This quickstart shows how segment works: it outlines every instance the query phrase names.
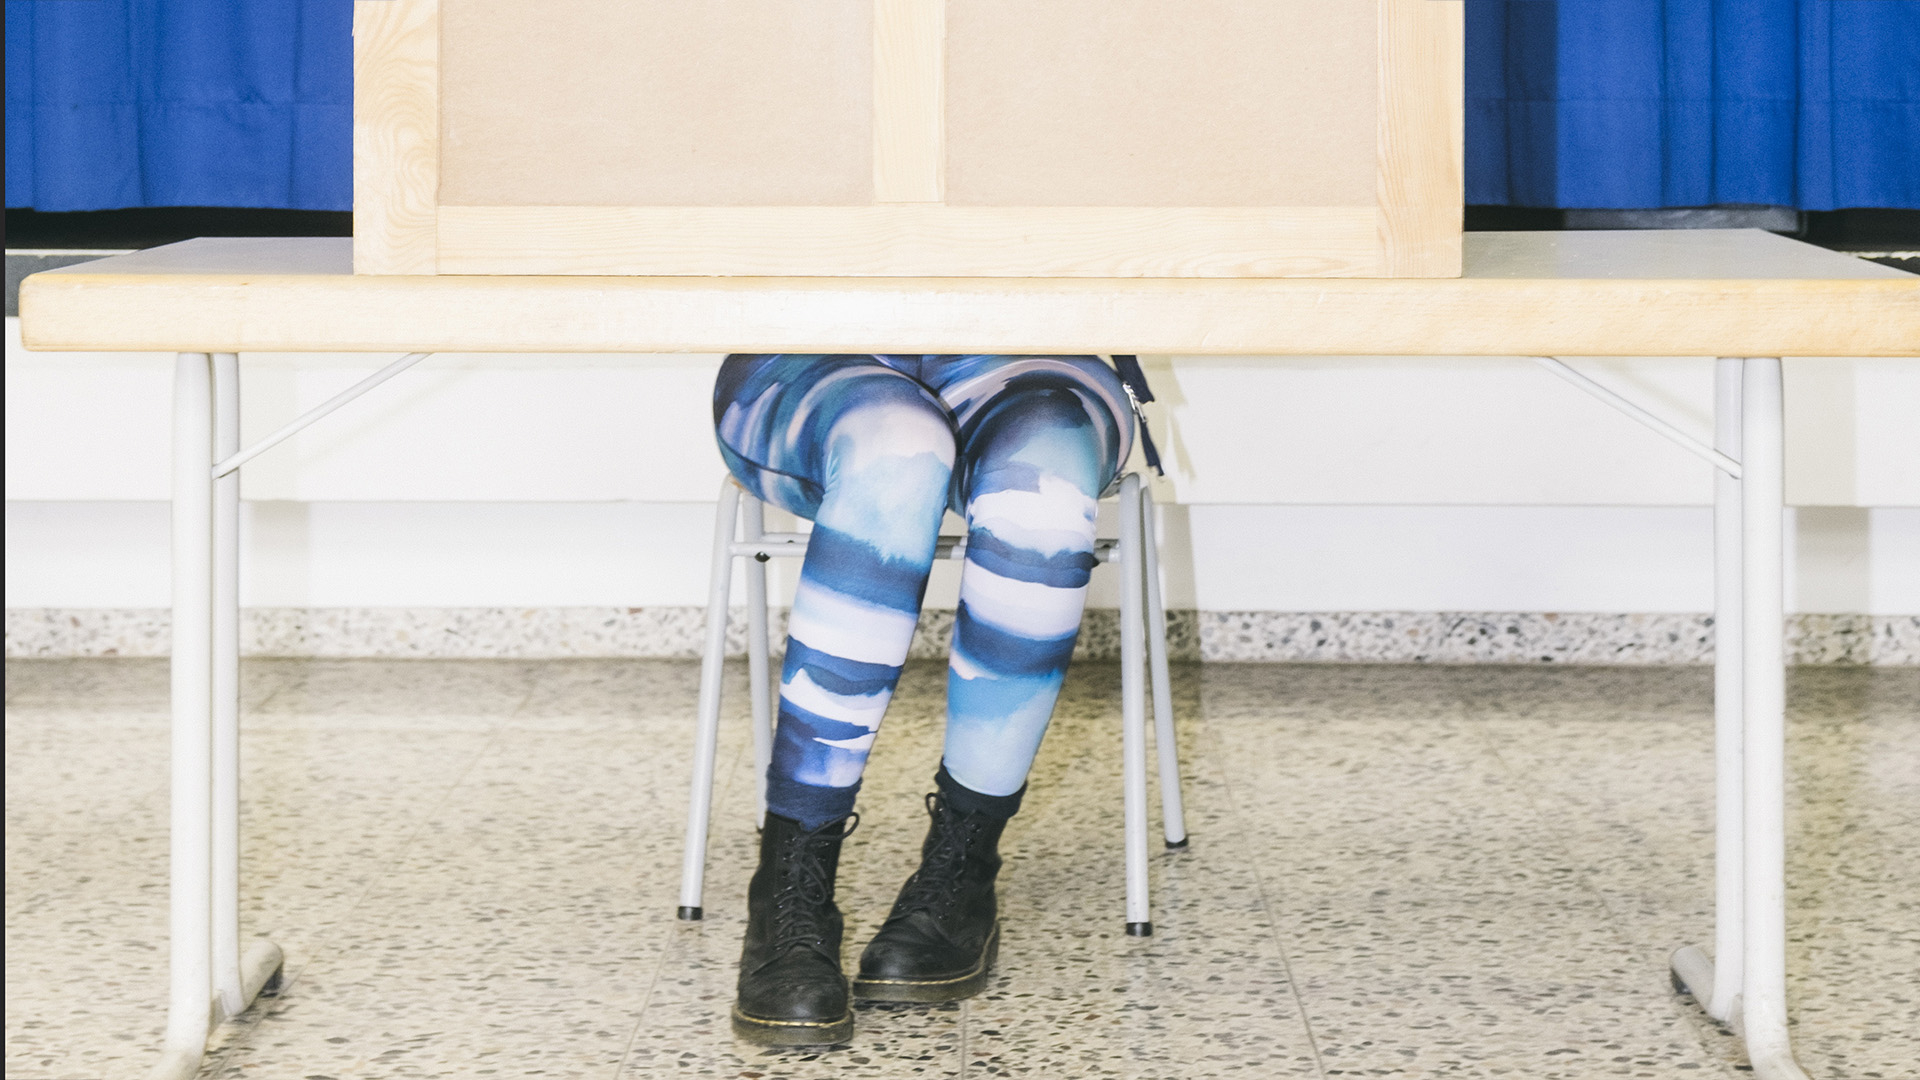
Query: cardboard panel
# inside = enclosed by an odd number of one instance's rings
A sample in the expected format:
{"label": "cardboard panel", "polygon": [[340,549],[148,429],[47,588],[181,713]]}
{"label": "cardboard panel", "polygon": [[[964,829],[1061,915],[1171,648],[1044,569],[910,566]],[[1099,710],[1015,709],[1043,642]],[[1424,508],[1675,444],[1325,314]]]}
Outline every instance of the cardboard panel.
{"label": "cardboard panel", "polygon": [[1378,0],[948,0],[946,13],[947,203],[956,205],[1255,206],[1360,206],[1375,202]]}
{"label": "cardboard panel", "polygon": [[873,0],[442,0],[440,202],[444,205],[861,205],[872,201]]}

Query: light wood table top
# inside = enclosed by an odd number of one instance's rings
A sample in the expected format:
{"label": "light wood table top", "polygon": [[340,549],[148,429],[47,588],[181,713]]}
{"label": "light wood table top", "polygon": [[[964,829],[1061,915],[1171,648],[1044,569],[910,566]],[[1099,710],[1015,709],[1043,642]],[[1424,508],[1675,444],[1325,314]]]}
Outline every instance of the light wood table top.
{"label": "light wood table top", "polygon": [[1625,355],[1920,356],[1920,277],[1757,230],[1468,233],[1465,276],[1458,279],[994,279],[814,277],[354,276],[347,238],[213,238],[194,240],[31,275],[19,294],[24,343],[41,350],[429,352],[926,352],[1379,355]]}

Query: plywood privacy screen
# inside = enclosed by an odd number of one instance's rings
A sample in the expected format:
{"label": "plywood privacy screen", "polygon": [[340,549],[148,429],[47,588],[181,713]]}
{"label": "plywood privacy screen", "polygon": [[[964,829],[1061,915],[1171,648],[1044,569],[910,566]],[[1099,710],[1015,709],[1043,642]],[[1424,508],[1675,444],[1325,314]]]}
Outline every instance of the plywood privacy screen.
{"label": "plywood privacy screen", "polygon": [[1462,0],[356,0],[355,261],[358,273],[1111,277],[1452,276],[1460,273]]}

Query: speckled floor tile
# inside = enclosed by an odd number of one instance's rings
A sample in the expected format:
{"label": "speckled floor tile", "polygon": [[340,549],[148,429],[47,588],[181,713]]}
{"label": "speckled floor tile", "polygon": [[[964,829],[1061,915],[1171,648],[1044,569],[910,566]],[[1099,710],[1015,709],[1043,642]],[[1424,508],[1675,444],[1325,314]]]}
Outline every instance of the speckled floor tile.
{"label": "speckled floor tile", "polygon": [[[10,748],[9,767],[19,766],[37,782],[9,790],[8,876],[8,950],[9,1076],[137,1076],[147,1066],[164,1019],[166,926],[165,732],[140,730],[87,740],[65,726]],[[486,739],[484,735],[294,731],[246,733],[243,743],[243,934],[267,933],[285,948],[290,975],[303,968],[316,942],[336,930],[417,825],[419,814],[443,797]],[[137,792],[142,795],[107,827],[77,828],[74,807],[123,800]],[[50,800],[45,780],[82,765],[82,780]],[[38,948],[41,941],[60,941],[58,951]],[[40,756],[50,749],[65,751],[52,760]],[[41,1062],[67,1062],[41,1072]],[[58,738],[72,745],[49,747]]]}
{"label": "speckled floor tile", "polygon": [[[589,733],[509,730],[498,733],[450,791],[415,823],[405,845],[354,905],[352,921],[328,933],[251,1035],[227,1050],[221,1068],[245,1076],[269,1062],[300,1061],[308,1071],[331,1076],[469,1076],[483,1066],[502,1075],[605,1076],[618,1066],[656,970],[672,907],[678,831],[691,734],[654,730],[638,738]],[[381,1017],[373,1028],[357,1027],[353,1018],[365,1008]]]}
{"label": "speckled floor tile", "polygon": [[[1444,844],[1444,804],[1478,816],[1488,813],[1466,787],[1444,783],[1448,773],[1509,778],[1513,795],[1502,812],[1535,835],[1551,834],[1533,886],[1476,898],[1466,890],[1475,880],[1498,886],[1497,867],[1523,853],[1518,836],[1441,853],[1468,869],[1436,875],[1386,873],[1381,901],[1415,892],[1434,928],[1412,918],[1403,932],[1369,908],[1374,894],[1327,898],[1338,923],[1386,928],[1372,948],[1416,954],[1483,920],[1495,930],[1517,904],[1534,915],[1481,941],[1466,933],[1436,962],[1488,955],[1492,968],[1400,988],[1433,994],[1472,977],[1524,979],[1538,949],[1505,958],[1500,941],[1565,927],[1565,913],[1585,911],[1577,923],[1614,927],[1612,953],[1632,977],[1609,988],[1606,970],[1564,981],[1582,994],[1636,1004],[1642,1015],[1608,1019],[1617,1046],[1595,1048],[1580,1041],[1593,1009],[1523,1011],[1513,1030],[1562,1033],[1559,1061],[1548,1065],[1503,1041],[1494,1056],[1401,1065],[1371,1059],[1361,1071],[1390,1075],[1665,1075],[1731,1069],[1744,1062],[1736,1043],[1683,998],[1669,998],[1696,1045],[1690,1052],[1655,1009],[1672,947],[1711,939],[1711,682],[1707,672],[1455,669],[1312,671],[1214,669],[1205,676],[1210,733],[1223,736],[1222,758],[1258,775],[1257,740],[1220,718],[1260,715],[1262,693],[1292,693],[1295,707],[1272,710],[1284,718],[1305,701],[1324,709],[1327,720],[1391,713],[1404,744],[1372,751],[1360,774],[1380,763],[1413,784],[1402,839]],[[1920,875],[1891,872],[1920,800],[1910,788],[1920,777],[1903,747],[1920,740],[1911,672],[1796,672],[1790,739],[1792,792],[1790,984],[1800,1056],[1815,1076],[1904,1076],[1916,1073],[1914,992],[1884,993],[1883,986],[1914,986],[1916,911],[1896,897],[1920,893]],[[1332,853],[1332,870],[1361,871],[1376,853],[1338,840],[1367,837],[1364,787],[1317,792],[1344,812],[1314,825],[1285,814],[1265,865],[1283,874],[1301,857],[1288,849],[1298,837],[1314,855]],[[1330,1074],[1342,1068],[1341,1030],[1324,1014],[1317,927],[1299,932],[1303,951],[1297,964]],[[1440,766],[1404,761],[1406,744],[1430,746],[1451,717],[1465,717],[1493,760],[1475,755],[1472,740],[1456,740]],[[1316,739],[1295,725],[1284,765],[1290,777],[1312,779]],[[1369,1046],[1395,1046],[1403,1057],[1422,1050],[1389,1030],[1367,1031],[1363,1011],[1352,1019]],[[1249,783],[1248,817],[1288,803]],[[1380,677],[1375,689],[1347,694],[1349,680],[1365,673]],[[1332,956],[1344,966],[1368,946],[1342,942]],[[1826,742],[1846,748],[1851,767],[1834,769]],[[1310,878],[1276,890],[1283,911]],[[1821,826],[1850,803],[1862,804],[1848,823]],[[1442,1016],[1472,1015],[1464,999],[1438,1008]],[[1844,881],[1828,869],[1838,861],[1858,870]],[[1330,996],[1334,1006],[1365,998],[1359,991]],[[1822,772],[1839,773],[1834,792],[1820,789]],[[1384,687],[1397,687],[1397,701],[1378,700]],[[1836,899],[1831,917],[1823,912],[1822,894]],[[1567,988],[1536,980],[1552,997]],[[1859,782],[1864,772],[1884,780],[1877,786]]]}
{"label": "speckled floor tile", "polygon": [[66,659],[10,660],[6,663],[7,704],[46,705],[80,704],[96,711],[116,706],[164,704],[168,696],[169,662],[164,659],[127,659],[105,663]]}
{"label": "speckled floor tile", "polygon": [[1004,940],[998,974],[989,990],[968,1005],[967,1067],[989,1075],[1170,1077],[1319,1076],[1320,1072],[1281,941],[1245,844],[1235,828],[1225,792],[1209,763],[1188,755],[1185,794],[1190,847],[1170,853],[1159,843],[1157,801],[1150,844],[1153,938],[1126,936],[1120,788],[1112,722],[1064,717],[1051,736],[1033,783],[1076,788],[1075,798],[1041,799],[1010,828],[1003,900]]}
{"label": "speckled floor tile", "polygon": [[[428,818],[465,777],[491,741],[487,734],[461,732],[293,730],[246,733],[243,737],[243,916],[246,927],[273,937],[294,958],[302,958],[347,919],[372,887],[389,874]],[[300,966],[290,959],[290,973]]]}
{"label": "speckled floor tile", "polygon": [[[1789,960],[1799,1056],[1816,1077],[1897,1077],[1920,1073],[1920,935],[1920,905],[1904,898],[1920,894],[1920,865],[1908,840],[1920,829],[1920,673],[1895,670],[1842,672],[1801,669],[1789,683]],[[1503,761],[1520,775],[1553,773],[1560,781],[1533,793],[1541,812],[1555,819],[1587,881],[1631,934],[1642,955],[1656,961],[1678,943],[1712,944],[1712,723],[1709,700],[1697,694],[1662,716],[1649,686],[1625,687],[1601,710],[1589,704],[1527,706],[1509,690],[1505,701],[1486,700],[1489,735]],[[1536,738],[1540,718],[1554,725],[1550,743]],[[1528,709],[1526,719],[1504,719],[1518,707]]]}
{"label": "speckled floor tile", "polygon": [[[7,704],[55,709],[79,708],[90,715],[119,709],[164,723],[169,690],[169,661],[165,659],[122,659],[106,662],[63,659],[9,660],[6,665]],[[255,707],[283,685],[287,666],[279,662],[248,659],[241,662],[241,700],[243,709]]]}
{"label": "speckled floor tile", "polygon": [[1361,880],[1472,892],[1525,891],[1548,886],[1570,873],[1554,831],[1527,803],[1524,782],[1502,770],[1467,721],[1329,717],[1318,721],[1222,722],[1208,725],[1224,775],[1247,830],[1245,838],[1259,864],[1281,874],[1273,887],[1290,895],[1349,892]]}
{"label": "speckled floor tile", "polygon": [[1920,680],[1920,671],[1863,671],[1857,680],[1833,679],[1828,672],[1807,672],[1790,689],[1788,860],[1790,996],[1802,1061],[1814,1076],[1884,1078],[1920,1076],[1920,899],[1920,857],[1913,840],[1920,832]]}
{"label": "speckled floor tile", "polygon": [[54,712],[39,706],[8,706],[6,737],[6,826],[8,830],[108,831],[159,827],[165,812],[168,752],[168,730],[114,713],[92,717],[89,723],[75,723],[73,711]]}
{"label": "speckled floor tile", "polygon": [[1602,899],[1588,889],[1554,822],[1534,809],[1524,778],[1504,769],[1470,711],[1450,699],[1445,679],[1401,686],[1407,696],[1393,703],[1376,702],[1371,693],[1322,717],[1254,724],[1241,717],[1208,723],[1268,891],[1274,916],[1291,944],[1292,966],[1327,1075],[1588,1077],[1668,1075],[1667,1069],[1730,1068],[1704,1048],[1666,990],[1661,958],[1636,966]]}
{"label": "speckled floor tile", "polygon": [[1616,930],[1599,901],[1570,889],[1538,896],[1447,894],[1391,886],[1278,907],[1299,944],[1294,967],[1329,1075],[1592,1077],[1663,1077],[1686,1071],[1729,1073],[1731,1066],[1702,1047],[1659,965],[1647,963]]}
{"label": "speckled floor tile", "polygon": [[419,660],[375,663],[347,660],[265,660],[256,662],[277,673],[282,680],[271,695],[249,712],[252,722],[259,726],[328,725],[340,716],[357,725],[376,717],[392,728],[446,726],[450,723],[497,721],[514,713],[529,697],[541,665],[526,661]]}
{"label": "speckled floor tile", "polygon": [[[1117,667],[1085,662],[1070,676],[1023,813],[1007,831],[1002,961],[987,992],[957,1006],[862,1006],[854,1040],[831,1050],[768,1051],[734,1041],[727,1024],[755,840],[742,665],[730,665],[704,923],[674,920],[697,665],[686,661],[251,661],[245,671],[245,924],[288,949],[288,988],[219,1032],[206,1077],[581,1076],[585,1077],[1318,1076],[1595,1078],[1744,1075],[1738,1043],[1666,986],[1666,952],[1711,938],[1711,680],[1702,669],[1216,665],[1176,673],[1191,849],[1153,855],[1154,937],[1123,935]],[[158,1043],[165,983],[165,664],[123,660],[8,664],[7,1077],[139,1076]],[[1801,1060],[1822,1080],[1920,1076],[1920,864],[1910,843],[1920,816],[1920,671],[1823,669],[1796,672],[1790,687],[1790,996]],[[876,748],[841,877],[851,964],[914,863],[941,738],[941,664],[912,665]]]}
{"label": "speckled floor tile", "polygon": [[[331,940],[252,1027],[214,1062],[210,1075],[346,1077],[524,1075],[607,1077],[618,1066],[654,971],[662,930],[631,905],[582,889],[578,907],[515,903],[510,907],[487,907],[477,896],[465,904],[417,902],[376,894],[363,919]],[[597,904],[590,918],[579,918],[587,903]]]}
{"label": "speckled floor tile", "polygon": [[[571,660],[542,663],[527,699],[513,714],[510,724],[517,727],[620,731],[650,721],[666,721],[691,730],[695,717],[699,678],[698,664],[663,664],[642,660]],[[728,662],[722,693],[723,728],[736,725],[749,715],[745,661]]]}
{"label": "speckled floor tile", "polygon": [[136,1077],[149,1067],[164,1028],[167,840],[163,831],[150,827],[84,831],[40,829],[9,823],[6,833],[5,915],[6,1049],[4,1074],[10,1078]]}

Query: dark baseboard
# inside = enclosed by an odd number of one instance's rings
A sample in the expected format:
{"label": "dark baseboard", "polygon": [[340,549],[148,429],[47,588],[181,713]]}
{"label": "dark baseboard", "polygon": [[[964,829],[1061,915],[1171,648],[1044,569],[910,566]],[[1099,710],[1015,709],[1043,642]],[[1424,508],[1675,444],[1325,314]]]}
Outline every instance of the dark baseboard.
{"label": "dark baseboard", "polygon": [[203,236],[352,236],[351,212],[209,207],[153,207],[77,212],[48,212],[15,208],[6,209],[6,248],[11,249],[141,249]]}

